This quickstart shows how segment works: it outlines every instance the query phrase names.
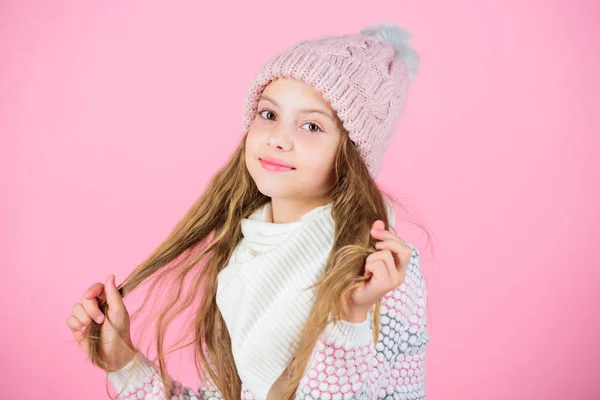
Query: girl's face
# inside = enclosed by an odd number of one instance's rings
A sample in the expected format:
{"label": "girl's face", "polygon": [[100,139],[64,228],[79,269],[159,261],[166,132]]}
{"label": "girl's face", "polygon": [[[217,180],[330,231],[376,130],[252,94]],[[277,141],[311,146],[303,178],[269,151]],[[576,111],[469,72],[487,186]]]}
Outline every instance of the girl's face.
{"label": "girl's face", "polygon": [[[336,153],[341,141],[343,132],[341,122],[334,111],[315,88],[305,83],[294,79],[280,78],[271,82],[264,90],[258,103],[257,114],[248,132],[245,149],[245,159],[248,170],[261,192],[272,198],[292,200],[304,200],[314,203],[325,203],[329,201],[329,190],[333,182],[333,165]],[[288,167],[278,167],[272,163],[280,163]]]}

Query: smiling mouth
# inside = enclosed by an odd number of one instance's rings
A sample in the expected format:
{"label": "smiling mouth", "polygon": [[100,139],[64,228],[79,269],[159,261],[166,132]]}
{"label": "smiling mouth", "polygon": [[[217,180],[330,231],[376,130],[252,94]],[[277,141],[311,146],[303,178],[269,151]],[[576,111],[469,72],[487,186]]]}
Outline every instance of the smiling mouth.
{"label": "smiling mouth", "polygon": [[297,168],[282,165],[274,163],[269,162],[259,158],[262,167],[268,171],[277,172],[291,171],[296,169]]}

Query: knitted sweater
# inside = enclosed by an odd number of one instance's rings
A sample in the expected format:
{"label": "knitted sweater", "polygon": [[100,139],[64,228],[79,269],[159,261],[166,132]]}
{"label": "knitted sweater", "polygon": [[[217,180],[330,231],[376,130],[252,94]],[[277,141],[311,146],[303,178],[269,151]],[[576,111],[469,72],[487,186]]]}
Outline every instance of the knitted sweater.
{"label": "knitted sweater", "polygon": [[[426,308],[427,290],[420,268],[418,249],[411,245],[413,251],[404,282],[383,297],[380,309],[380,333],[377,343],[373,342],[371,314],[362,324],[340,321],[337,325],[329,324],[317,342],[296,394],[296,399],[425,399],[425,353],[429,337],[427,326]],[[118,399],[166,399],[157,369],[142,352],[138,352],[134,360],[118,371],[108,374],[108,378],[119,394]],[[194,400],[223,399],[217,390],[207,381],[196,386],[197,391],[168,376],[168,384],[171,389],[172,399],[187,399]],[[246,221],[245,234],[254,235],[253,224],[260,224],[256,231],[265,232],[263,220],[270,210],[270,204],[253,215],[263,219],[259,222]],[[267,224],[269,235],[279,234],[286,236],[301,224],[292,223],[288,224]],[[252,393],[242,377],[242,400],[263,400],[265,396]],[[263,238],[251,240],[243,240],[235,251],[239,253],[243,249],[257,251],[257,245]],[[322,224],[328,224],[331,219],[324,219],[323,214],[313,211],[302,217],[300,223],[318,215]],[[256,356],[261,356],[256,351],[263,350],[267,355],[270,349],[254,349]],[[242,320],[235,325],[243,326],[246,321]],[[274,243],[265,241],[267,248]],[[248,329],[237,329],[248,333]],[[238,359],[234,348],[234,358]]]}

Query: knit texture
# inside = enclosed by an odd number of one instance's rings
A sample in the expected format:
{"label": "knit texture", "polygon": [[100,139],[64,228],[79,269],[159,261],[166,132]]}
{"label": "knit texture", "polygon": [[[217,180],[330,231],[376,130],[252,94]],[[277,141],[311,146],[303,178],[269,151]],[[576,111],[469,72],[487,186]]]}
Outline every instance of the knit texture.
{"label": "knit texture", "polygon": [[[427,289],[420,270],[419,253],[410,243],[413,251],[404,282],[383,297],[380,312],[380,333],[377,343],[373,342],[371,314],[363,323],[350,323],[342,320],[336,325],[329,323],[314,349],[296,394],[296,399],[425,399],[425,352],[428,341],[426,309]],[[236,299],[237,314],[229,313],[225,320],[232,335],[232,350],[236,356],[236,340],[239,345],[235,365],[240,360],[250,365],[260,369],[258,375],[239,373],[242,380],[242,400],[263,400],[267,396],[260,381],[262,373],[270,376],[267,381],[273,381],[272,375],[283,371],[280,365],[272,373],[270,365],[260,365],[269,362],[278,363],[280,352],[289,363],[289,354],[283,345],[290,337],[285,330],[294,325],[290,321],[304,321],[306,310],[287,300],[288,314],[298,314],[286,317],[273,308],[282,295],[280,288],[286,286],[286,279],[301,279],[303,275],[289,276],[286,265],[282,265],[282,274],[271,278],[263,276],[238,287],[233,277],[241,272],[236,267],[266,268],[255,273],[274,272],[268,269],[268,262],[252,265],[248,260],[258,260],[257,255],[271,252],[283,247],[284,243],[294,242],[293,254],[303,262],[310,261],[310,250],[303,246],[306,238],[299,234],[309,223],[317,221],[322,224],[331,209],[330,204],[311,210],[298,221],[287,224],[272,224],[272,207],[268,202],[242,224],[242,230],[248,240],[240,242],[234,251],[237,259],[245,262],[231,264],[230,277],[222,281],[243,294],[238,297],[226,291],[220,293],[219,307],[222,312],[232,306],[226,304],[230,297]],[[108,374],[108,378],[119,393],[119,399],[166,399],[157,368],[139,351],[131,362],[118,371]],[[217,390],[207,381],[201,383],[196,391],[169,377],[168,385],[172,391],[172,399],[223,399]],[[390,206],[388,216],[391,226],[395,226],[395,216]],[[270,336],[270,342],[253,341],[252,337]],[[269,327],[261,324],[261,317],[273,325],[271,333]],[[316,237],[320,237],[328,246],[331,240],[316,232]],[[279,318],[270,320],[267,311],[274,312]],[[247,357],[256,357],[257,363],[248,362]],[[255,292],[252,287],[259,284],[261,291]],[[250,312],[259,316],[257,321]],[[323,232],[331,232],[320,227]]]}
{"label": "knit texture", "polygon": [[269,201],[246,218],[241,220],[242,239],[231,256],[228,264],[218,275],[217,304],[227,326],[232,342],[232,350],[238,373],[253,394],[259,398],[265,398],[273,384],[286,368],[298,348],[293,342],[300,334],[308,316],[312,302],[313,292],[306,289],[316,282],[322,272],[333,245],[335,222],[331,214],[332,203],[314,208],[305,214],[296,222],[273,224],[272,205]]}
{"label": "knit texture", "polygon": [[257,113],[257,105],[262,92],[271,81],[281,77],[293,78],[305,82],[318,90],[335,111],[360,153],[372,176],[376,178],[382,167],[383,155],[396,130],[395,126],[405,107],[409,85],[417,70],[419,56],[407,43],[412,34],[395,25],[385,24],[381,27],[369,27],[359,33],[339,36],[329,35],[310,40],[299,41],[283,51],[270,57],[260,68],[251,81],[246,91],[244,102],[243,130],[248,131]]}

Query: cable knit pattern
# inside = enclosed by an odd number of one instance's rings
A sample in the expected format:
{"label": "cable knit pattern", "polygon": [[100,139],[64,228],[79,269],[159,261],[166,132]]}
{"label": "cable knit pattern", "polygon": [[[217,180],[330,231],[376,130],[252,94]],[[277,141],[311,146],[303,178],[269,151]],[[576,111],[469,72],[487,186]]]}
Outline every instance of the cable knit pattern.
{"label": "cable knit pattern", "polygon": [[[371,314],[363,323],[353,323],[341,321],[336,325],[329,323],[314,349],[296,394],[296,399],[425,399],[425,349],[429,341],[426,312],[427,289],[420,270],[419,253],[411,244],[413,251],[404,282],[384,296],[380,310],[380,334],[377,342],[373,343],[372,320]],[[143,353],[139,352],[131,362],[118,371],[108,374],[108,378],[118,392],[122,390],[119,399],[166,399],[155,365],[151,364]],[[242,246],[247,251],[259,252],[269,249],[275,242],[258,243],[253,233],[255,228],[267,228],[270,234],[279,229],[290,234],[304,224],[264,224],[260,220],[244,223],[244,230],[251,239]],[[221,399],[221,394],[208,382],[203,382],[194,390],[169,377],[169,386],[172,391],[172,399]],[[241,373],[242,383],[241,400],[265,400],[266,392],[259,393],[251,390]],[[305,223],[331,209],[328,205],[307,213],[301,220]],[[268,362],[270,353],[279,353],[272,345],[267,349],[262,345],[254,353]],[[255,329],[265,329],[250,319],[235,320],[239,330],[250,322]],[[281,322],[273,321],[268,324],[287,324],[295,319],[282,315],[277,316]],[[253,214],[263,220],[270,208],[268,206]],[[394,209],[388,208],[390,225],[395,226]],[[292,313],[303,312],[295,306],[290,309]],[[293,234],[285,240],[294,240]],[[303,321],[304,315],[295,321]],[[254,375],[246,375],[253,380]],[[249,257],[238,254],[240,258]],[[231,314],[229,324],[233,321]]]}
{"label": "cable knit pattern", "polygon": [[258,101],[263,90],[272,80],[282,77],[297,79],[312,86],[321,93],[338,115],[350,137],[357,146],[364,161],[373,177],[377,176],[382,167],[383,153],[396,132],[395,126],[405,108],[409,84],[417,69],[419,56],[407,43],[412,34],[398,25],[384,24],[366,29],[359,33],[340,36],[329,35],[310,40],[299,41],[283,51],[270,57],[260,68],[252,79],[246,91],[244,101],[243,129],[246,133],[256,116]]}

